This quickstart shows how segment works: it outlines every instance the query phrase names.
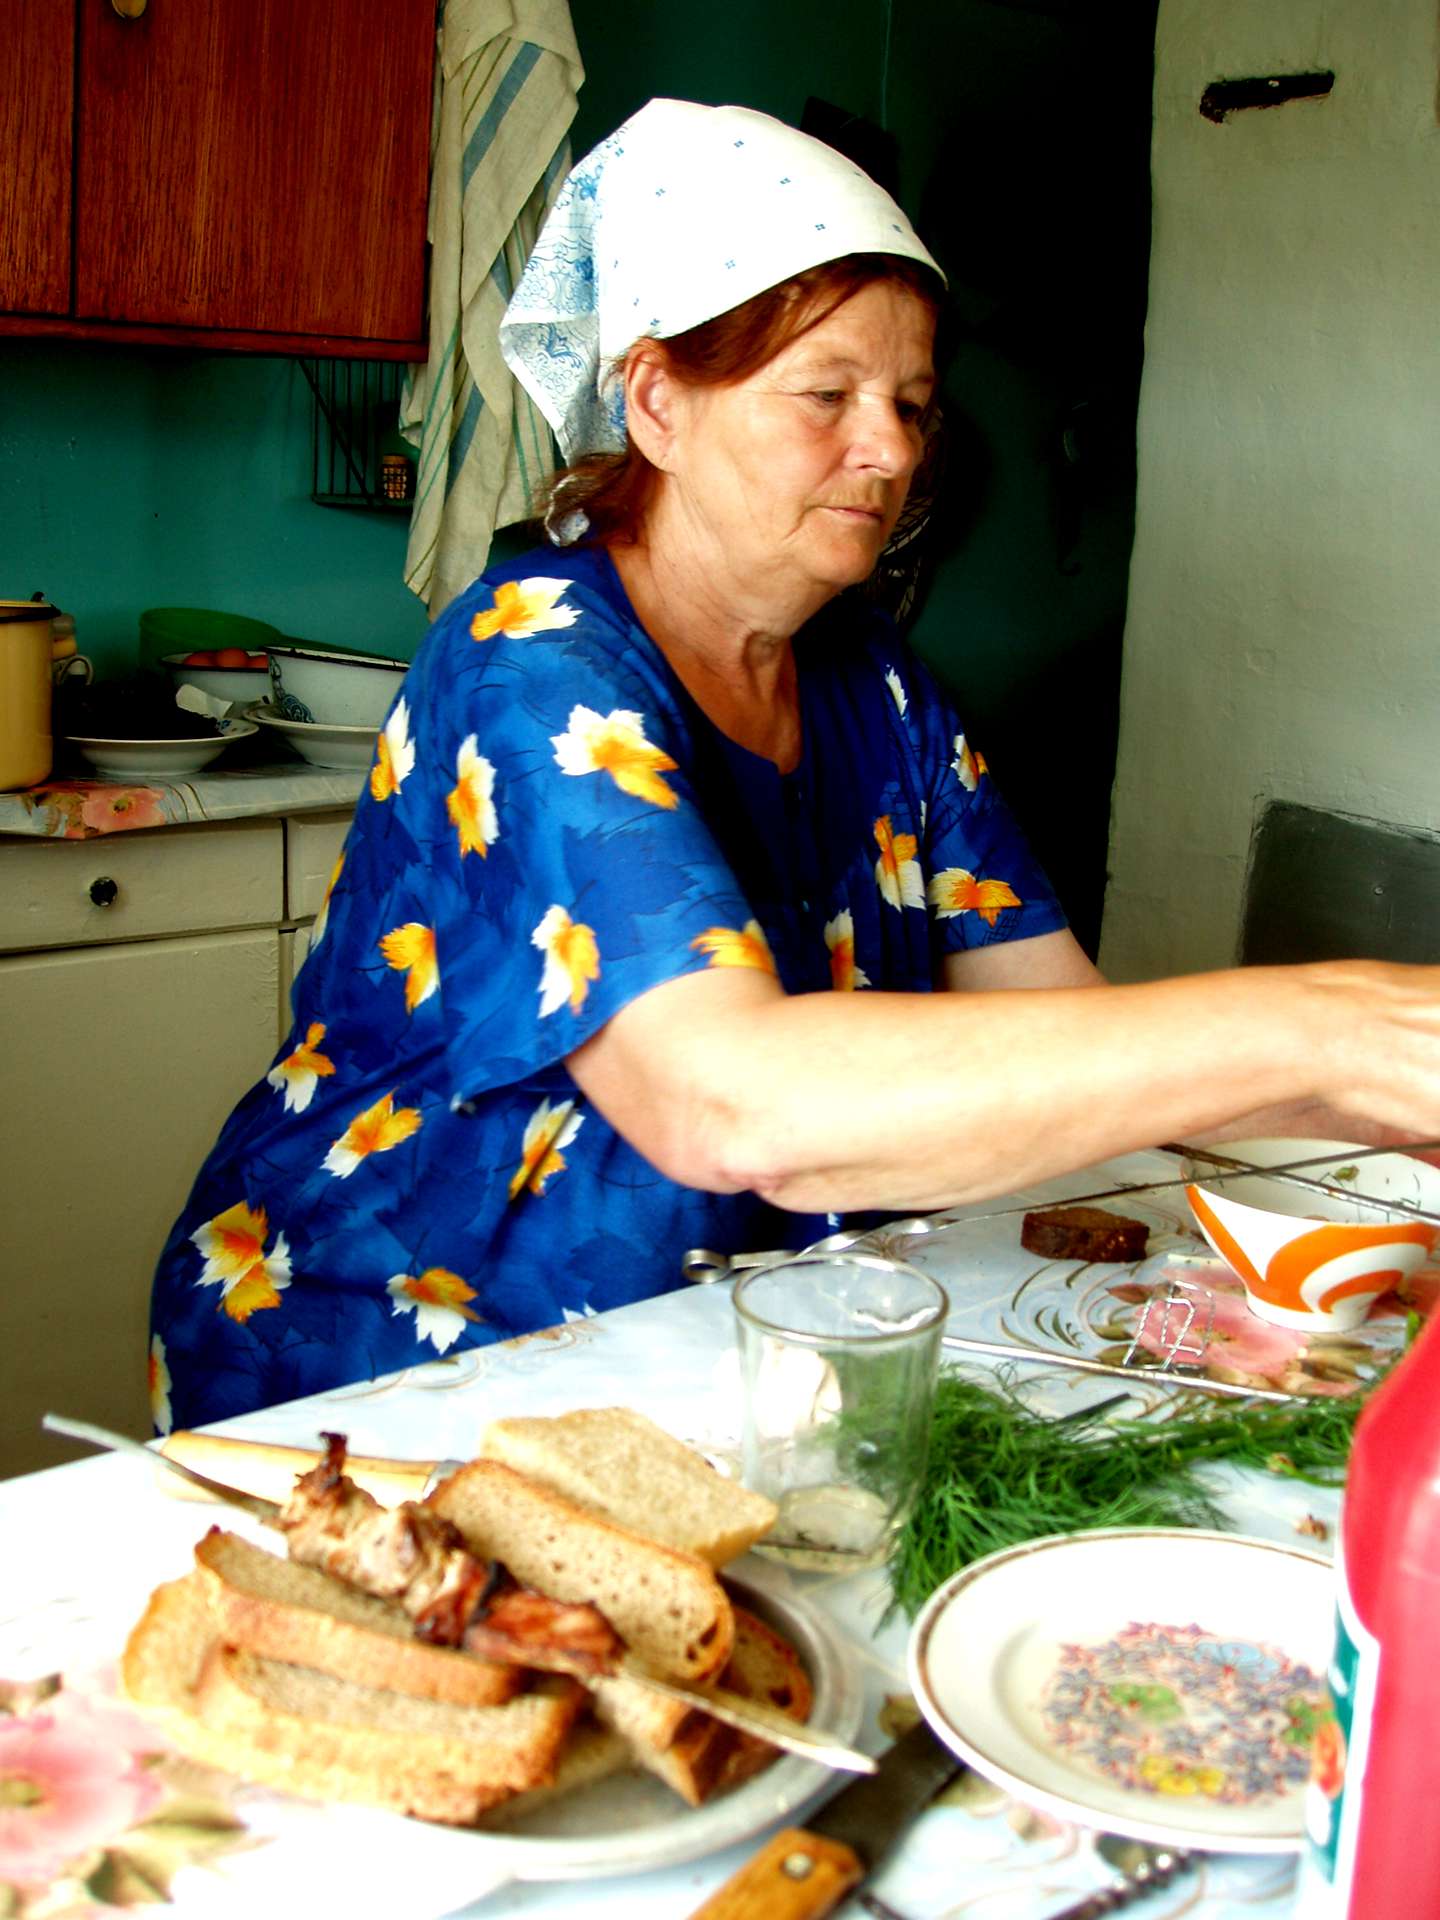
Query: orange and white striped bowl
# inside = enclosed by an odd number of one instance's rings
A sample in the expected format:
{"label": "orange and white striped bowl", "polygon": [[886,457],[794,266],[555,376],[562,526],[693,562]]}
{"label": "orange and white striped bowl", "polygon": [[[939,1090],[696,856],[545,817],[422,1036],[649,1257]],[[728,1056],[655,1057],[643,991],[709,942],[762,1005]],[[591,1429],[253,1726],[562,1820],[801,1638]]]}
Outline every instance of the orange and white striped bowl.
{"label": "orange and white striped bowl", "polygon": [[[1278,1325],[1320,1331],[1345,1331],[1361,1323],[1376,1300],[1426,1263],[1440,1234],[1440,1227],[1341,1196],[1351,1194],[1375,1201],[1399,1201],[1440,1214],[1440,1169],[1399,1152],[1352,1161],[1358,1147],[1334,1140],[1272,1139],[1226,1142],[1220,1151],[1264,1168],[1323,1155],[1327,1158],[1305,1174],[1340,1190],[1332,1194],[1255,1173],[1209,1184],[1202,1176],[1186,1187],[1190,1208],[1206,1240],[1242,1281],[1251,1311]],[[1200,1162],[1185,1171],[1200,1172]]]}

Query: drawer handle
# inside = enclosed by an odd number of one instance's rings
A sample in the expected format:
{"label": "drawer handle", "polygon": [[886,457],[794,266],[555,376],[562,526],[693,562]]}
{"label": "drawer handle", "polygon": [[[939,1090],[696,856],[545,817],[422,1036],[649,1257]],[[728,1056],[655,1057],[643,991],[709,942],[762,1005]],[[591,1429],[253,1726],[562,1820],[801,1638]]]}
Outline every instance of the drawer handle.
{"label": "drawer handle", "polygon": [[90,900],[97,908],[108,908],[114,904],[119,895],[119,884],[111,877],[100,877],[91,882],[88,892]]}
{"label": "drawer handle", "polygon": [[111,6],[116,15],[127,21],[136,19],[142,16],[146,10],[148,0],[111,0]]}

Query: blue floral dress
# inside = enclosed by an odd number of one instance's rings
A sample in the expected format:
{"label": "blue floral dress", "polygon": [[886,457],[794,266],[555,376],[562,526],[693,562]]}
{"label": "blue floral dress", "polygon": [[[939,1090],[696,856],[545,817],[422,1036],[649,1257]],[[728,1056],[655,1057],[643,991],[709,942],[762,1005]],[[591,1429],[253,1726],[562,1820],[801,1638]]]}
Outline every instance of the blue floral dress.
{"label": "blue floral dress", "polygon": [[666,981],[714,966],[774,972],[788,992],[932,989],[946,951],[1059,929],[1064,917],[949,705],[880,613],[838,600],[796,638],[804,755],[790,775],[726,739],[701,714],[638,623],[604,549],[534,552],[490,571],[447,610],[423,643],[377,743],[376,759],[294,989],[294,1027],[272,1068],[235,1110],[201,1172],[158,1266],[149,1364],[157,1427],[196,1425],[647,1297],[678,1285],[684,1250],[807,1243],[834,1222],[774,1212],[754,1197],[691,1190],[660,1175],[578,1093],[565,1059],[633,998]]}

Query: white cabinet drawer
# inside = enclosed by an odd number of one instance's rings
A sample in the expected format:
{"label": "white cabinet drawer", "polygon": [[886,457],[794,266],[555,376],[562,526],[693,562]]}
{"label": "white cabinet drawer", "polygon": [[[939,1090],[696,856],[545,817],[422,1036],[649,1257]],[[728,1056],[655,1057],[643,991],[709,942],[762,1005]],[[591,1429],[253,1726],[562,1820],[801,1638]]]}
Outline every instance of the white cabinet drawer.
{"label": "white cabinet drawer", "polygon": [[319,910],[353,818],[353,810],[346,809],[291,818],[286,821],[287,917],[297,920],[311,920]]}
{"label": "white cabinet drawer", "polygon": [[84,841],[7,841],[0,844],[0,950],[19,951],[277,923],[283,916],[283,828],[278,819],[223,825],[150,830]]}

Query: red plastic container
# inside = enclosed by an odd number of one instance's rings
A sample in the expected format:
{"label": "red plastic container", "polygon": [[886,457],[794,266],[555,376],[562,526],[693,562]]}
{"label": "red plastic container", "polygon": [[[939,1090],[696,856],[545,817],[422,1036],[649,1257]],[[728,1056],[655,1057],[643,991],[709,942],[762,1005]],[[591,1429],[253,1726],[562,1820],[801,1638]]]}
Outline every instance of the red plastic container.
{"label": "red plastic container", "polygon": [[1308,1844],[1296,1910],[1306,1920],[1383,1920],[1440,1915],[1440,1546],[1440,1315],[1434,1317],[1358,1420],[1344,1494],[1337,1559],[1337,1632],[1329,1679],[1337,1717],[1317,1733],[1307,1807]]}

